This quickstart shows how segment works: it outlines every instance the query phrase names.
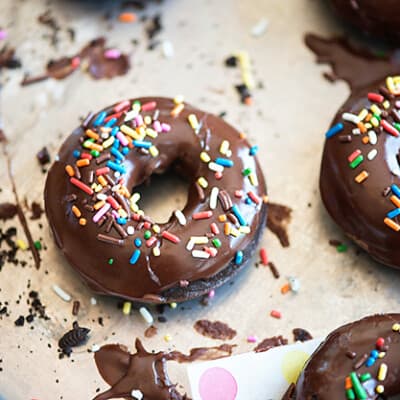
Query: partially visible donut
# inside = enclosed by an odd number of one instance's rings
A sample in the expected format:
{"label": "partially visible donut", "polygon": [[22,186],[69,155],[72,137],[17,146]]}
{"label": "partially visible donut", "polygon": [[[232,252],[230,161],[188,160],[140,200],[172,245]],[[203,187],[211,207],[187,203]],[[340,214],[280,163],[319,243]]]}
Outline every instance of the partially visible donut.
{"label": "partially visible donut", "polygon": [[[241,269],[250,258],[265,226],[267,204],[265,181],[256,157],[257,146],[251,147],[244,136],[220,118],[197,109],[176,99],[148,97],[121,102],[88,117],[66,140],[48,174],[45,190],[46,213],[57,244],[71,265],[76,269],[91,288],[97,292],[145,302],[163,303],[187,300],[204,294],[224,283]],[[141,211],[135,188],[154,174],[161,174],[171,168],[189,181],[188,201],[182,211],[177,210],[167,223],[159,224]]]}
{"label": "partially visible donut", "polygon": [[331,4],[338,15],[346,21],[360,29],[364,32],[376,37],[384,38],[392,42],[400,42],[400,32],[399,28],[400,20],[400,3],[396,0],[330,0]]}
{"label": "partially visible donut", "polygon": [[376,82],[367,87],[354,91],[351,96],[339,110],[327,134],[322,161],[320,179],[320,188],[322,199],[329,213],[337,224],[343,229],[345,233],[374,258],[380,262],[400,269],[400,154],[400,77],[388,77],[386,81]]}
{"label": "partially visible donut", "polygon": [[400,370],[399,366],[400,358],[400,314],[377,314],[343,326],[332,332],[313,354],[306,364],[298,379],[297,383],[289,388],[282,400],[367,400],[388,399],[400,394]]}

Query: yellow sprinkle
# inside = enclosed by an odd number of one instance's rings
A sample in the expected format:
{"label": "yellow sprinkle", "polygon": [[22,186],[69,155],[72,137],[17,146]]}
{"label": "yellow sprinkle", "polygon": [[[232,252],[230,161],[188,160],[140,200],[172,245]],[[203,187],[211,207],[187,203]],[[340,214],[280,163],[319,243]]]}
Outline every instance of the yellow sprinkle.
{"label": "yellow sprinkle", "polygon": [[386,109],[388,109],[390,106],[390,102],[387,100],[386,99],[383,103],[383,107]]}
{"label": "yellow sprinkle", "polygon": [[199,123],[195,114],[191,114],[188,116],[188,120],[193,130],[197,130],[199,126]]}
{"label": "yellow sprinkle", "polygon": [[152,251],[154,256],[156,257],[160,256],[160,251],[159,247],[154,247]]}
{"label": "yellow sprinkle", "polygon": [[139,192],[134,192],[136,193],[133,193],[130,199],[130,202],[135,203],[136,203],[140,200],[141,196]]}
{"label": "yellow sprinkle", "polygon": [[175,302],[173,302],[169,304],[172,309],[176,309],[177,307],[177,303]]}
{"label": "yellow sprinkle", "polygon": [[115,137],[114,136],[110,136],[108,139],[103,142],[103,148],[107,148],[111,147],[115,140]]}
{"label": "yellow sprinkle", "polygon": [[164,337],[164,339],[167,343],[168,342],[172,341],[172,336],[168,334],[167,333]]}
{"label": "yellow sprinkle", "polygon": [[96,210],[98,210],[104,206],[105,202],[106,201],[102,200],[94,204],[93,208]]}
{"label": "yellow sprinkle", "polygon": [[226,155],[227,151],[228,151],[229,147],[230,146],[229,141],[225,140],[223,140],[220,146],[220,149],[219,150],[222,155]]}
{"label": "yellow sprinkle", "polygon": [[362,121],[366,118],[368,114],[368,110],[365,108],[363,109],[362,109],[358,115],[359,120]]}
{"label": "yellow sprinkle", "polygon": [[176,117],[181,113],[184,108],[184,104],[182,103],[180,103],[176,105],[171,112],[171,116]]}
{"label": "yellow sprinkle", "polygon": [[17,239],[16,242],[17,247],[22,250],[26,250],[28,249],[28,245],[21,239]]}
{"label": "yellow sprinkle", "polygon": [[[369,123],[366,123],[364,126],[366,130],[373,128],[371,127],[373,126]],[[378,123],[379,125],[379,122]]]}
{"label": "yellow sprinkle", "polygon": [[241,233],[246,234],[250,233],[251,230],[249,226],[240,226],[239,231]]}
{"label": "yellow sprinkle", "polygon": [[378,354],[378,358],[382,359],[386,356],[386,352],[381,352]]}
{"label": "yellow sprinkle", "polygon": [[382,363],[379,368],[377,376],[378,380],[382,382],[383,381],[386,379],[388,368],[387,364],[383,363]]}
{"label": "yellow sprinkle", "polygon": [[386,79],[386,83],[387,87],[391,93],[394,93],[395,91],[394,81],[392,77],[387,77]]}
{"label": "yellow sprinkle", "polygon": [[240,234],[239,230],[232,226],[231,225],[229,234],[232,236],[236,237],[240,236]]}
{"label": "yellow sprinkle", "polygon": [[80,218],[79,220],[79,224],[82,226],[85,226],[87,222],[88,221],[84,218]]}
{"label": "yellow sprinkle", "polygon": [[210,162],[211,160],[210,156],[208,155],[209,154],[208,153],[204,152],[204,151],[200,153],[200,157],[201,161],[205,162],[206,163]]}
{"label": "yellow sprinkle", "polygon": [[182,95],[178,95],[174,98],[174,102],[177,106],[177,104],[180,104],[184,102],[184,96]]}
{"label": "yellow sprinkle", "polygon": [[122,208],[121,207],[118,211],[119,216],[122,218],[127,218],[128,216],[128,215],[124,209]]}
{"label": "yellow sprinkle", "polygon": [[146,128],[143,126],[141,126],[136,128],[136,133],[138,136],[138,140],[143,140],[145,138],[146,134]]}
{"label": "yellow sprinkle", "polygon": [[96,185],[96,186],[94,190],[96,193],[101,192],[103,190],[103,186],[100,184]]}
{"label": "yellow sprinkle", "polygon": [[158,133],[154,130],[150,128],[147,128],[145,131],[146,135],[152,138],[156,138],[158,135]]}
{"label": "yellow sprinkle", "polygon": [[135,130],[125,124],[121,126],[120,129],[122,132],[135,139],[136,140],[141,140],[141,137]]}
{"label": "yellow sprinkle", "polygon": [[242,72],[242,79],[244,84],[250,89],[254,88],[255,84],[253,76],[250,70],[245,70],[243,71]]}
{"label": "yellow sprinkle", "polygon": [[203,177],[199,177],[197,181],[200,186],[205,189],[206,188],[208,187],[208,181]]}
{"label": "yellow sprinkle", "polygon": [[131,210],[136,213],[139,211],[139,206],[135,203],[131,203],[130,206]]}
{"label": "yellow sprinkle", "polygon": [[157,157],[159,154],[159,152],[156,146],[152,145],[154,146],[152,146],[149,148],[149,152],[152,156],[153,157]]}
{"label": "yellow sprinkle", "polygon": [[376,389],[376,393],[381,394],[384,392],[384,386],[382,385],[377,385],[375,391]]}
{"label": "yellow sprinkle", "polygon": [[95,190],[97,186],[97,184],[96,183],[92,183],[91,186],[92,189]]}
{"label": "yellow sprinkle", "polygon": [[101,175],[97,177],[97,179],[100,185],[104,186],[103,187],[107,186],[107,183],[108,185],[106,178],[105,180],[104,176]]}
{"label": "yellow sprinkle", "polygon": [[376,104],[372,104],[370,108],[373,113],[379,115],[381,115],[382,111],[380,109]]}
{"label": "yellow sprinkle", "polygon": [[160,233],[161,230],[159,225],[155,224],[152,226],[152,228],[155,233]]}
{"label": "yellow sprinkle", "polygon": [[144,211],[139,209],[137,212],[138,215],[143,216],[144,216]]}
{"label": "yellow sprinkle", "polygon": [[400,330],[400,323],[394,323],[392,326],[392,330],[395,332],[399,332]]}
{"label": "yellow sprinkle", "polygon": [[125,301],[127,302],[124,302],[122,311],[124,315],[130,315],[131,311],[131,306],[132,306],[131,302]]}
{"label": "yellow sprinkle", "polygon": [[227,220],[227,216],[224,214],[222,214],[218,216],[218,220],[221,222],[226,222]]}
{"label": "yellow sprinkle", "polygon": [[355,181],[358,183],[361,183],[367,179],[369,175],[367,171],[363,170],[362,172],[355,177]]}
{"label": "yellow sprinkle", "polygon": [[249,174],[249,179],[251,184],[256,187],[258,186],[258,179],[255,173],[253,173],[253,172]]}
{"label": "yellow sprinkle", "polygon": [[144,117],[144,122],[146,125],[150,125],[152,121],[152,120],[151,116],[147,115]]}
{"label": "yellow sprinkle", "polygon": [[78,218],[82,217],[81,216],[81,212],[77,206],[73,205],[72,207],[72,211],[74,215]]}

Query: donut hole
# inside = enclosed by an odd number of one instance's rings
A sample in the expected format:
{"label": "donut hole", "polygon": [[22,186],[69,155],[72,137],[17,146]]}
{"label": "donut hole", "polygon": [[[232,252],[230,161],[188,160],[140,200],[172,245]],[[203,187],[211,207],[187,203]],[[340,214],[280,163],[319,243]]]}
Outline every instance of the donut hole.
{"label": "donut hole", "polygon": [[177,174],[174,170],[170,169],[161,174],[154,173],[142,184],[134,188],[134,192],[139,192],[141,196],[139,203],[141,209],[157,223],[162,224],[168,222],[175,210],[182,210],[188,201],[189,181],[184,178],[181,174]]}

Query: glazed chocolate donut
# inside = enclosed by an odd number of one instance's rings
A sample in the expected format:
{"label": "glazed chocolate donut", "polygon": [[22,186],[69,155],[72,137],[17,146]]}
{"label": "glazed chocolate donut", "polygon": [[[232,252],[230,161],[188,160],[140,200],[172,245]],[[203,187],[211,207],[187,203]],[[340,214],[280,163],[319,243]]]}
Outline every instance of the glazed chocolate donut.
{"label": "glazed chocolate donut", "polygon": [[400,371],[399,367],[400,357],[400,314],[380,314],[367,317],[358,321],[343,326],[332,332],[313,354],[306,364],[297,381],[296,385],[292,385],[281,400],[362,400],[388,399],[400,394]]}
{"label": "glazed chocolate donut", "polygon": [[389,77],[384,81],[374,83],[367,87],[354,91],[350,97],[338,112],[331,127],[326,134],[326,139],[322,161],[320,179],[320,188],[322,199],[330,215],[346,234],[374,258],[383,263],[400,269],[400,248],[399,244],[400,234],[400,158],[399,154],[400,144],[399,134],[400,130],[400,77]]}
{"label": "glazed chocolate donut", "polygon": [[400,32],[399,28],[400,20],[400,3],[396,0],[330,0],[331,4],[338,15],[346,21],[360,29],[364,32],[377,37],[384,38],[393,42],[400,42]]}
{"label": "glazed chocolate donut", "polygon": [[[245,265],[252,254],[265,225],[267,204],[265,182],[256,156],[257,146],[250,147],[244,136],[220,118],[192,107],[178,99],[156,98],[149,97],[121,102],[88,117],[66,140],[48,174],[45,190],[45,205],[47,216],[57,244],[67,259],[94,291],[133,300],[158,303],[184,301],[204,294],[224,283]],[[176,210],[167,223],[158,223],[141,210],[138,202],[140,195],[134,189],[154,174],[162,174],[169,168],[188,180],[189,185],[188,200],[183,210]]]}

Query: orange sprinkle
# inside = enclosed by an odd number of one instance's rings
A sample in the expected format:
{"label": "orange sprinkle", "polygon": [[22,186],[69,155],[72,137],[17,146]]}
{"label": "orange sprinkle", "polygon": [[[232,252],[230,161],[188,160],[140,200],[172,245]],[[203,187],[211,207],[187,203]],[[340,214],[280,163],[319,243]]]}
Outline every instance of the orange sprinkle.
{"label": "orange sprinkle", "polygon": [[180,103],[178,104],[173,108],[171,112],[171,116],[176,117],[179,115],[184,108],[184,103]]}
{"label": "orange sprinkle", "polygon": [[100,152],[103,151],[103,146],[95,143],[91,143],[89,148],[92,150],[96,150]]}
{"label": "orange sprinkle", "polygon": [[251,96],[247,96],[246,98],[245,96],[244,103],[245,104],[249,106],[253,104],[253,100]]}
{"label": "orange sprinkle", "polygon": [[371,120],[372,116],[372,114],[370,113],[368,113],[365,119],[366,122],[369,122]]}
{"label": "orange sprinkle", "polygon": [[285,294],[289,292],[290,290],[290,284],[288,283],[284,285],[283,285],[280,290],[282,294]]}
{"label": "orange sprinkle", "polygon": [[387,216],[384,220],[384,223],[392,229],[397,232],[400,230],[400,225],[395,222],[389,218]]}
{"label": "orange sprinkle", "polygon": [[95,140],[98,140],[99,139],[99,135],[97,133],[90,129],[87,129],[85,133],[86,135],[87,136]]}
{"label": "orange sprinkle", "polygon": [[90,160],[88,159],[81,159],[76,161],[76,166],[81,167],[88,166],[90,164]]}
{"label": "orange sprinkle", "polygon": [[101,175],[97,177],[98,182],[104,187],[107,186],[107,181],[104,177],[104,176]]}
{"label": "orange sprinkle", "polygon": [[77,206],[73,205],[72,207],[72,211],[77,218],[80,218],[81,216],[81,212]]}
{"label": "orange sprinkle", "polygon": [[368,136],[364,136],[362,137],[362,141],[364,144],[368,144],[369,142],[369,137]]}
{"label": "orange sprinkle", "polygon": [[245,139],[246,138],[246,134],[242,132],[240,133],[239,134],[239,138],[241,139]]}
{"label": "orange sprinkle", "polygon": [[105,203],[105,202],[103,199],[102,201],[98,201],[98,202],[93,205],[95,206],[93,206],[95,210],[97,210],[101,208]]}
{"label": "orange sprinkle", "polygon": [[345,389],[347,390],[352,388],[352,384],[351,379],[348,375],[348,377],[346,377],[345,382]]}
{"label": "orange sprinkle", "polygon": [[357,126],[360,130],[361,133],[365,133],[367,132],[367,128],[365,126],[362,122],[359,122],[357,125]]}
{"label": "orange sprinkle", "polygon": [[396,195],[392,195],[390,198],[390,199],[392,202],[396,207],[400,208],[400,200]]}
{"label": "orange sprinkle", "polygon": [[135,13],[128,12],[124,12],[119,15],[119,21],[125,23],[132,23],[136,21],[137,17]]}
{"label": "orange sprinkle", "polygon": [[70,177],[73,177],[75,174],[73,167],[71,165],[67,165],[65,168],[65,170]]}
{"label": "orange sprinkle", "polygon": [[368,178],[369,174],[367,171],[363,170],[362,172],[355,177],[355,181],[358,183],[362,183],[364,181]]}
{"label": "orange sprinkle", "polygon": [[225,235],[229,235],[231,231],[231,227],[230,223],[226,222],[228,223],[225,223],[224,227],[224,231]]}
{"label": "orange sprinkle", "polygon": [[266,195],[264,195],[263,198],[262,197],[264,203],[267,204],[269,201],[269,197]]}
{"label": "orange sprinkle", "polygon": [[80,218],[79,220],[79,224],[82,226],[85,226],[87,222],[88,221],[84,218]]}
{"label": "orange sprinkle", "polygon": [[226,222],[227,220],[227,218],[225,214],[222,214],[218,216],[218,220],[221,222]]}

